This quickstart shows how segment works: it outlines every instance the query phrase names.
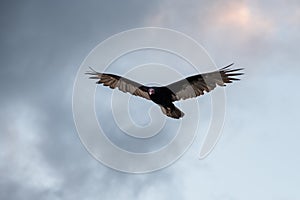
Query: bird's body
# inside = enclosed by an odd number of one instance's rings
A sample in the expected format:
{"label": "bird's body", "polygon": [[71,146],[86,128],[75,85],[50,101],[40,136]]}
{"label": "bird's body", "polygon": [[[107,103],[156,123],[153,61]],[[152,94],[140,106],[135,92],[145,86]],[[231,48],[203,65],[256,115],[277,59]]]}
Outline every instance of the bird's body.
{"label": "bird's body", "polygon": [[[169,88],[165,87],[149,87],[150,90],[150,88],[153,89],[155,91],[154,93],[150,95],[150,99],[155,103],[164,106],[166,106],[172,103],[172,95],[174,95],[174,94]],[[165,95],[160,95],[163,94]]]}
{"label": "bird's body", "polygon": [[204,92],[209,92],[214,89],[217,85],[221,86],[225,86],[225,83],[230,83],[235,80],[240,80],[233,77],[244,74],[243,73],[235,73],[243,69],[228,69],[232,64],[217,71],[201,74],[194,75],[181,80],[162,87],[149,86],[145,86],[141,84],[114,74],[100,73],[92,69],[85,74],[92,75],[90,78],[95,79],[100,79],[96,82],[99,84],[103,84],[104,86],[108,86],[113,89],[116,88],[124,92],[128,92],[134,95],[142,97],[152,101],[160,106],[163,113],[168,116],[172,118],[178,119],[184,116],[184,113],[177,108],[173,103],[175,101],[182,100],[199,96],[204,94]]}
{"label": "bird's body", "polygon": [[149,87],[148,91],[152,89],[154,90],[154,94],[153,92],[150,96],[150,99],[161,107],[163,113],[168,116],[171,117],[178,119],[184,116],[184,113],[179,110],[173,103],[172,98],[172,97],[176,95],[167,87],[163,86],[164,87]]}

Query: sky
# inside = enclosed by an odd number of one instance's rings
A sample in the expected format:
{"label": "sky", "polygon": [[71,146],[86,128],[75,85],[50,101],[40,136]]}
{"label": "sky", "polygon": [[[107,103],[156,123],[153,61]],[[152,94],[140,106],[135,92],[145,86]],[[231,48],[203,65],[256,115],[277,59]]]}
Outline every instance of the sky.
{"label": "sky", "polygon": [[[121,1],[1,1],[0,65],[0,199],[14,200],[19,199],[156,199],[203,199],[220,200],[253,199],[292,200],[300,198],[298,190],[300,183],[299,109],[300,94],[297,92],[299,68],[300,22],[300,1],[235,1],[181,1],[177,0],[145,1],[129,0]],[[145,174],[127,174],[108,168],[93,158],[80,141],[73,119],[72,106],[72,92],[76,74],[82,62],[93,48],[110,36],[129,29],[149,26],[167,28],[182,32],[193,38],[205,48],[218,67],[234,62],[236,67],[245,67],[245,74],[240,82],[226,87],[226,116],[220,140],[210,155],[199,161],[198,156],[204,133],[200,129],[196,140],[183,156],[172,165],[162,170]],[[209,103],[209,95],[205,95],[198,104],[203,110],[202,118],[205,122],[206,107]],[[99,87],[96,94],[103,92],[106,99],[112,93]],[[137,150],[126,142],[118,141],[121,145]],[[129,56],[125,62],[131,63],[133,58]],[[149,52],[143,55],[156,55]],[[108,127],[114,124],[107,122]]]}

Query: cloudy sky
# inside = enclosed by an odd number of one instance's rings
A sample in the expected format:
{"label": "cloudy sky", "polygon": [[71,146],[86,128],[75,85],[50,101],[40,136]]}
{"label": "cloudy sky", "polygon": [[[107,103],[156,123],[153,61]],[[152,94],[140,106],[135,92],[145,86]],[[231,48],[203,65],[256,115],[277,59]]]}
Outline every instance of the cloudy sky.
{"label": "cloudy sky", "polygon": [[[277,200],[286,199],[299,199],[300,171],[300,145],[299,108],[300,94],[297,90],[299,69],[300,21],[300,1],[195,1],[139,1],[135,0],[117,1],[30,1],[1,1],[0,24],[1,28],[0,39],[0,88],[1,92],[0,105],[0,199],[146,199],[210,199],[214,200],[263,199]],[[122,173],[103,166],[88,153],[80,141],[73,121],[72,106],[72,90],[77,71],[83,60],[94,47],[107,38],[122,31],[145,26],[163,27],[180,31],[190,36],[204,46],[218,67],[234,62],[236,66],[245,68],[246,74],[241,82],[226,88],[226,116],[222,137],[212,153],[203,160],[199,160],[198,156],[203,137],[198,137],[192,146],[181,159],[166,169],[152,173],[136,175]]]}

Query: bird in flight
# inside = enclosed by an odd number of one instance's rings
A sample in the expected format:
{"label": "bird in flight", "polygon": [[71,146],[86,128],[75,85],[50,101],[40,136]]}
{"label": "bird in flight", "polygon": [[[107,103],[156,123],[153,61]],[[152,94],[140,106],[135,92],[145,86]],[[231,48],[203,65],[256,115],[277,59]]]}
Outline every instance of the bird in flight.
{"label": "bird in flight", "polygon": [[117,88],[123,92],[127,92],[133,95],[139,96],[144,98],[150,100],[159,105],[162,111],[166,116],[177,119],[184,117],[184,113],[175,106],[173,102],[190,98],[196,97],[202,95],[206,92],[210,92],[212,90],[217,86],[226,86],[227,83],[231,82],[241,80],[235,77],[244,74],[240,72],[243,68],[234,69],[230,68],[233,64],[233,63],[216,71],[190,76],[186,78],[170,84],[165,86],[158,87],[152,86],[146,86],[139,83],[123,77],[114,74],[104,73],[100,73],[91,68],[86,74],[90,75],[89,79],[98,79],[97,84],[102,84],[109,87],[113,89]]}

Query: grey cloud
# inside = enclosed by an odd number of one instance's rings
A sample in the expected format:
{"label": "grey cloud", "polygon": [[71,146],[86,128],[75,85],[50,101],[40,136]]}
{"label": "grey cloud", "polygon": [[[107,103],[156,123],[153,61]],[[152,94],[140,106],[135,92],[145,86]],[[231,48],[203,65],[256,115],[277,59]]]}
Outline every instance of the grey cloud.
{"label": "grey cloud", "polygon": [[[249,35],[245,43],[239,38],[245,36],[237,27],[220,27],[214,24],[211,14],[223,11],[226,7],[222,1],[192,1],[188,3],[173,1],[156,2],[124,1],[120,2],[106,1],[58,1],[54,2],[46,1],[2,1],[0,8],[0,24],[1,28],[0,41],[0,88],[1,94],[0,139],[0,199],[143,199],[155,197],[159,199],[178,199],[207,197],[218,199],[223,198],[250,199],[257,198],[256,192],[262,192],[261,199],[269,199],[271,194],[297,200],[299,180],[298,173],[299,165],[297,140],[299,141],[297,122],[299,117],[298,110],[299,95],[294,90],[297,83],[298,66],[299,26],[290,22],[284,17],[300,8],[296,1],[288,5],[277,4],[267,1],[251,3],[246,2],[257,14],[262,19],[268,18],[274,20],[276,28],[274,36],[260,32]],[[71,101],[73,82],[79,65],[90,50],[100,42],[113,34],[132,28],[146,25],[170,27],[189,34],[205,45],[218,65],[237,60],[237,65],[246,67],[247,74],[240,83],[228,87],[227,117],[223,136],[212,155],[203,161],[195,161],[201,141],[197,140],[191,151],[173,166],[157,173],[141,175],[131,175],[117,172],[105,167],[93,159],[84,148],[77,135],[72,118]],[[52,184],[42,187],[28,182],[38,179],[37,183],[47,181],[46,175],[54,180]],[[16,121],[30,122],[31,126],[12,134],[12,129],[21,127]],[[27,157],[22,161],[22,153],[26,153]],[[22,144],[22,148],[16,147],[18,141]],[[20,115],[24,111],[28,112],[28,116]],[[32,154],[37,156],[30,163]],[[43,170],[35,173],[34,169]],[[281,11],[279,16],[277,10]]]}
{"label": "grey cloud", "polygon": [[[136,1],[128,1],[121,4],[120,3],[93,1],[83,4],[78,1],[67,2],[30,1],[22,3],[2,2],[1,11],[1,24],[2,28],[1,37],[1,94],[1,130],[1,148],[4,155],[1,154],[1,199],[72,199],[76,198],[85,199],[110,199],[116,195],[115,191],[121,191],[119,198],[128,191],[125,197],[140,196],[144,188],[152,184],[163,184],[174,180],[163,180],[166,173],[162,173],[161,177],[148,175],[142,176],[132,176],[114,171],[103,166],[91,157],[81,144],[76,132],[72,117],[71,99],[74,78],[78,67],[88,52],[99,42],[114,33],[138,26],[141,22],[141,18],[149,11],[155,9],[156,3],[140,3]],[[31,137],[36,141],[32,143],[20,138],[20,142],[24,143],[24,150],[28,151],[29,155],[37,155],[43,163],[36,163],[29,157],[25,157],[26,161],[22,162],[22,149],[18,149],[10,131],[11,127],[18,127],[14,120],[19,120],[27,123],[26,117],[36,117],[31,123],[37,131],[33,132],[27,128],[15,133],[15,137]],[[54,171],[60,184],[47,186],[43,189],[29,183],[36,174],[33,165],[39,170],[47,170]],[[27,116],[17,115],[24,109],[29,112]],[[22,173],[28,173],[28,179],[21,178]],[[14,151],[13,158],[6,150]],[[47,182],[42,176],[38,182]]]}

